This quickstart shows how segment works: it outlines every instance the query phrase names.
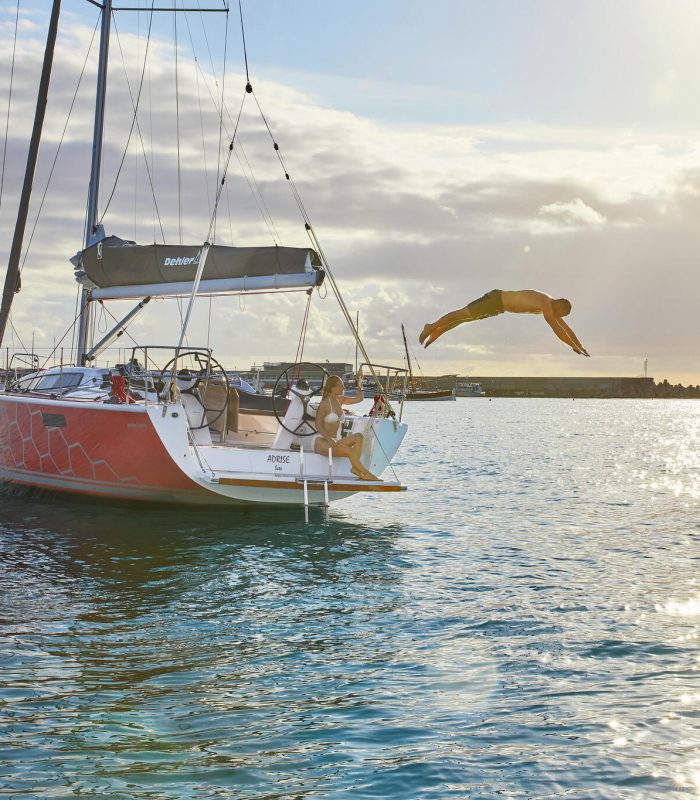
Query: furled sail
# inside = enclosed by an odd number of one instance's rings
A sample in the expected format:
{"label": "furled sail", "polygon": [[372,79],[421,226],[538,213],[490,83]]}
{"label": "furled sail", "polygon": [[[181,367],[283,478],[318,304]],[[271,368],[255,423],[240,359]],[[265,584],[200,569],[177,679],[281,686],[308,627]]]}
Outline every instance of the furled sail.
{"label": "furled sail", "polygon": [[[76,254],[70,261],[74,264],[76,280],[90,288],[92,299],[109,299],[146,296],[174,296],[187,295],[191,292],[199,263],[201,246],[175,245],[141,245],[111,235]],[[202,294],[309,287],[320,285],[325,277],[318,254],[313,249],[274,246],[266,247],[233,247],[213,245],[209,250],[198,292]]]}

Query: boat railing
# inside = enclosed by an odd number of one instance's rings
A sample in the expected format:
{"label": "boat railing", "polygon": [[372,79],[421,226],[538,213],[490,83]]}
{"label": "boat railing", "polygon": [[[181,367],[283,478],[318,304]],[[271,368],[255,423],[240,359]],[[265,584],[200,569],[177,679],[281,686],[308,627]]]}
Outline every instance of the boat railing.
{"label": "boat railing", "polygon": [[40,360],[38,355],[34,353],[14,353],[10,356],[8,349],[6,357],[6,364],[4,372],[3,388],[6,392],[10,386],[16,383],[19,378],[31,373],[38,372],[40,367]]}
{"label": "boat railing", "polygon": [[170,345],[139,345],[132,348],[130,361],[124,366],[127,380],[126,392],[129,397],[134,392],[143,392],[144,404],[165,404],[175,399],[175,390],[178,373],[187,370],[193,376],[192,365],[195,369],[194,377],[209,380],[214,376],[212,353],[211,348],[198,346],[179,347]]}
{"label": "boat railing", "polygon": [[406,393],[408,382],[408,376],[409,372],[407,368],[368,362],[363,362],[360,366],[361,371],[367,366],[378,382],[377,393],[383,397],[383,403],[377,415],[387,417],[393,413],[390,405],[387,399],[391,393],[401,392],[402,396],[399,402],[399,410],[398,421],[401,422],[403,411],[403,397]]}

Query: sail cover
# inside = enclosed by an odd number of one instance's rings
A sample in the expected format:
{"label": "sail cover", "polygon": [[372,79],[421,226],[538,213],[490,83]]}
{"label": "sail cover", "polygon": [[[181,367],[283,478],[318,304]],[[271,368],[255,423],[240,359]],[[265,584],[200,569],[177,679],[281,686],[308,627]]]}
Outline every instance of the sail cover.
{"label": "sail cover", "polygon": [[[173,295],[189,293],[196,275],[202,246],[174,245],[141,245],[112,235],[83,250],[71,260],[75,267],[76,280],[90,288],[95,299],[153,294]],[[266,287],[273,289],[305,285],[319,285],[325,276],[318,255],[313,249],[274,246],[266,247],[233,247],[213,245],[209,250],[200,285],[200,293],[235,291]]]}

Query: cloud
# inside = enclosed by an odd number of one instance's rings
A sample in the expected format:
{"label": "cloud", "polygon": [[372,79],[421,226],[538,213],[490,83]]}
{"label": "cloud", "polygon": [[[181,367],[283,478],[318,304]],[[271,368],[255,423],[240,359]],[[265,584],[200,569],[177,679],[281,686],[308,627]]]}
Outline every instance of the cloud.
{"label": "cloud", "polygon": [[601,225],[606,221],[604,216],[594,209],[585,203],[580,198],[576,198],[568,202],[559,201],[541,206],[539,210],[539,214],[544,217],[554,220],[559,221],[568,226],[589,225]]}
{"label": "cloud", "polygon": [[[285,163],[281,165],[251,97],[247,97],[217,219],[217,240],[222,243],[307,245],[308,239],[285,169],[302,199],[352,312],[359,309],[366,345],[378,361],[401,361],[400,323],[414,341],[423,324],[493,288],[537,288],[573,300],[571,324],[594,357],[585,363],[564,348],[539,318],[505,316],[453,330],[419,359],[425,372],[549,374],[635,372],[645,355],[661,377],[693,376],[700,325],[694,307],[700,281],[694,262],[700,238],[695,226],[700,210],[700,147],[689,134],[655,136],[629,131],[519,124],[473,125],[389,124],[320,105],[296,87],[259,79],[254,86]],[[226,136],[219,152],[218,86],[211,75],[188,60],[185,44],[178,58],[179,120],[174,111],[174,50],[158,39],[150,44],[138,120],[123,162],[144,55],[143,42],[122,31],[113,44],[100,208],[104,210],[119,175],[104,221],[108,232],[146,243],[161,238],[161,224],[167,241],[200,242],[206,237],[221,167],[228,153]],[[24,339],[49,348],[73,319],[76,288],[68,258],[81,246],[89,165],[94,66],[87,68],[24,272],[24,286],[14,305],[14,322]],[[255,361],[293,358],[306,300],[304,294],[273,298],[215,299],[210,327],[208,300],[198,305],[189,341],[206,342],[210,328],[217,354],[242,368]],[[43,47],[40,32],[25,26],[18,53],[0,229],[5,262],[12,234]],[[35,216],[93,30],[77,23],[60,39],[32,208]],[[331,296],[313,301],[307,343],[308,357],[354,360],[354,343]],[[150,343],[176,340],[180,315],[173,302],[151,304],[130,331]],[[229,112],[225,133],[229,136],[242,98],[243,76],[232,72],[227,78]],[[10,23],[1,26],[0,72],[9,74]]]}

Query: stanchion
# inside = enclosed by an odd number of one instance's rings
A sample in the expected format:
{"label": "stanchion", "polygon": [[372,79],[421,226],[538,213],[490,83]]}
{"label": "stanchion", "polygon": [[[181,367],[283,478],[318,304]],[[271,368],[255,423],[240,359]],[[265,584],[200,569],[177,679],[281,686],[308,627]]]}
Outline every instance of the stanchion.
{"label": "stanchion", "polygon": [[333,466],[332,453],[332,448],[329,446],[328,455],[328,479],[324,483],[324,521],[328,522],[330,505],[329,496],[329,483],[332,482],[332,470]]}
{"label": "stanchion", "polygon": [[304,450],[302,445],[300,448],[300,474],[303,480],[303,494],[304,502],[305,522],[308,523],[309,519],[309,507],[308,482],[305,474],[304,461]]}

